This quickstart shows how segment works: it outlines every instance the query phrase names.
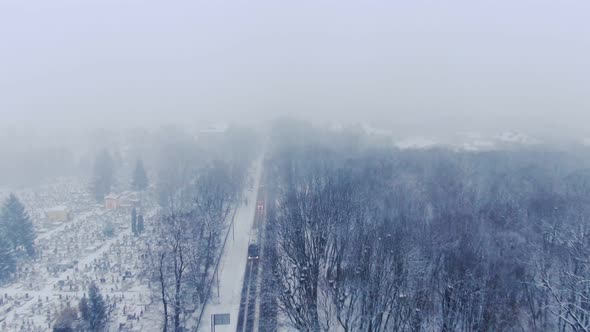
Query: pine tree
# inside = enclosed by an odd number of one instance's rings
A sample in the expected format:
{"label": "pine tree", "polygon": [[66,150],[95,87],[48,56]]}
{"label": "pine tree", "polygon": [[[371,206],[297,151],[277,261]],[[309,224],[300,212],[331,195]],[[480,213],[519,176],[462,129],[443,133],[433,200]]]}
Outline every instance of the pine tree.
{"label": "pine tree", "polygon": [[33,225],[23,205],[14,194],[12,194],[4,201],[0,215],[0,221],[2,224],[6,235],[15,250],[22,246],[30,256],[34,255],[34,245],[35,235]]}
{"label": "pine tree", "polygon": [[91,318],[91,309],[87,298],[84,294],[84,296],[80,301],[78,307],[79,313],[80,311],[81,320],[85,323],[87,323]]}
{"label": "pine tree", "polygon": [[109,238],[114,236],[115,230],[115,228],[111,222],[106,222],[103,229],[103,234],[104,236]]}
{"label": "pine tree", "polygon": [[53,328],[53,332],[75,332],[77,329],[78,314],[76,309],[68,306],[66,306],[57,318]]}
{"label": "pine tree", "polygon": [[139,234],[143,233],[144,229],[144,219],[143,215],[140,214],[138,217],[137,230]]}
{"label": "pine tree", "polygon": [[136,235],[138,234],[137,219],[137,215],[136,208],[133,208],[132,212],[131,221],[131,226],[133,234]]}
{"label": "pine tree", "polygon": [[148,186],[148,178],[142,161],[141,160],[137,160],[135,169],[133,174],[132,185],[133,189],[138,191],[145,190]]}
{"label": "pine tree", "polygon": [[10,276],[10,275],[16,271],[16,262],[14,256],[14,251],[11,243],[4,234],[3,229],[5,227],[0,227],[0,282],[7,280]]}
{"label": "pine tree", "polygon": [[108,320],[107,305],[102,296],[99,289],[94,282],[89,287],[89,291],[88,298],[83,297],[79,304],[79,310],[83,321],[89,331],[97,332],[103,330]]}
{"label": "pine tree", "polygon": [[93,170],[93,192],[95,197],[97,201],[102,201],[106,195],[110,192],[113,184],[114,178],[114,164],[111,156],[107,150],[102,150],[96,158]]}

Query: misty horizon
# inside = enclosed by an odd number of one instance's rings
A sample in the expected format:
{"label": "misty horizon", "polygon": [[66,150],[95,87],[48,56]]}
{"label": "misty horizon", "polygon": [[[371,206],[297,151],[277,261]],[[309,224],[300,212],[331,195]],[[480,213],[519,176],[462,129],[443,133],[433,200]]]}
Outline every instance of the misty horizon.
{"label": "misty horizon", "polygon": [[581,0],[450,0],[201,1],[89,0],[0,0],[0,331],[29,332],[209,332],[358,332],[590,331],[590,2]]}
{"label": "misty horizon", "polygon": [[2,127],[62,128],[66,122],[84,128],[154,126],[164,123],[200,125],[237,120],[254,124],[285,115],[315,122],[365,123],[410,134],[445,134],[468,131],[481,132],[523,131],[535,135],[583,137],[589,128],[590,52],[590,26],[584,14],[590,10],[586,2],[531,1],[483,3],[457,1],[449,3],[419,2],[394,3],[377,1],[362,4],[348,1],[278,3],[266,0],[244,3],[213,3],[181,1],[174,4],[107,1],[78,3],[66,0],[48,2],[5,2],[0,5],[0,37],[3,41],[0,74]]}

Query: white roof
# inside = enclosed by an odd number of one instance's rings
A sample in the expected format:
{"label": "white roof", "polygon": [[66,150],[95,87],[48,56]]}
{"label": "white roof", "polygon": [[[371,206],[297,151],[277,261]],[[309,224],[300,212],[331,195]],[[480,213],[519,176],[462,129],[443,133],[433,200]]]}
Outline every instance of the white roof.
{"label": "white roof", "polygon": [[412,137],[414,138],[409,138],[395,142],[395,144],[398,148],[403,150],[410,149],[428,149],[433,147],[437,145],[437,142],[431,139],[426,138],[422,137]]}
{"label": "white roof", "polygon": [[45,210],[48,212],[59,212],[66,211],[69,209],[66,206],[62,205],[58,206],[56,206],[52,208]]}
{"label": "white roof", "polygon": [[227,131],[229,127],[227,124],[220,124],[216,125],[213,125],[199,131],[201,133],[223,133]]}

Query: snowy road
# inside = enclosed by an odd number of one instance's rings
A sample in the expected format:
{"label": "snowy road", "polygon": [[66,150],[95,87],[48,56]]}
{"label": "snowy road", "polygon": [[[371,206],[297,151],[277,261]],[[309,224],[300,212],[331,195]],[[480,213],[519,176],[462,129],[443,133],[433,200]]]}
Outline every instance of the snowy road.
{"label": "snowy road", "polygon": [[239,315],[237,322],[237,332],[255,331],[256,315],[257,285],[257,281],[259,268],[258,259],[254,260],[248,260],[242,291]]}
{"label": "snowy road", "polygon": [[241,204],[237,210],[234,222],[234,228],[227,242],[223,252],[218,273],[219,287],[214,286],[212,290],[211,297],[205,309],[202,320],[199,326],[199,331],[211,331],[211,315],[215,314],[230,313],[230,325],[216,326],[215,332],[236,331],[238,314],[240,307],[241,293],[247,261],[247,253],[251,232],[254,222],[256,208],[257,196],[262,170],[262,159],[255,164],[253,187],[246,191],[244,195],[246,204]]}

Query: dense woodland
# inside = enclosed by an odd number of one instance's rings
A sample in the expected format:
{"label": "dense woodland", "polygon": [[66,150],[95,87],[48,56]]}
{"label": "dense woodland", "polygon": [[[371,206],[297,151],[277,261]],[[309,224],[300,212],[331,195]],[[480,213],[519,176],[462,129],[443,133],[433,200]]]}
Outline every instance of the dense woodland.
{"label": "dense woodland", "polygon": [[279,124],[274,132],[267,165],[267,182],[271,196],[268,215],[268,229],[275,244],[266,249],[274,272],[267,277],[282,313],[297,330],[324,331],[588,331],[590,327],[590,236],[589,232],[590,176],[587,162],[574,153],[539,146],[480,152],[461,152],[444,149],[404,150],[377,146],[352,132],[326,134],[303,125],[293,126]]}
{"label": "dense woodland", "polygon": [[[261,254],[261,330],[274,330],[287,324],[300,331],[590,331],[590,162],[586,150],[538,145],[517,145],[477,152],[446,148],[398,149],[383,140],[354,128],[335,132],[293,121],[276,121],[265,143],[251,130],[239,128],[198,141],[171,128],[143,140],[151,143],[151,150],[139,142],[131,145],[123,158],[118,150],[98,149],[89,168],[89,191],[99,205],[110,191],[134,190],[158,207],[145,225],[143,211],[133,209],[129,218],[133,235],[146,241],[141,281],[149,286],[160,310],[161,330],[174,332],[196,327],[206,302],[211,297],[212,277],[228,232],[227,223],[236,207],[243,203],[242,193],[250,187],[252,164],[262,154],[265,215],[264,245]],[[35,234],[25,206],[11,194],[0,208],[0,282],[8,282],[21,262],[35,257]],[[78,306],[66,308],[55,322],[54,331],[103,330],[109,325],[111,305],[94,283]]]}

